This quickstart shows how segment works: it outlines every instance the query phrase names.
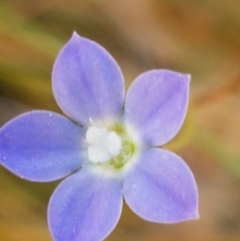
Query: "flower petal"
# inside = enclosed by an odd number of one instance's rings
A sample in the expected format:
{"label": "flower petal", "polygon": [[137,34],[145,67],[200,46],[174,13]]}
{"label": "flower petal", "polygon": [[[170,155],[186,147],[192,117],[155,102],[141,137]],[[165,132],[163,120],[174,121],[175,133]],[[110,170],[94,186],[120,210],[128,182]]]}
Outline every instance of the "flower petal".
{"label": "flower petal", "polygon": [[151,70],[153,71],[146,72],[139,76],[134,82],[127,93],[125,107],[125,119],[136,128],[143,142],[148,145],[155,146],[162,145],[166,143],[174,137],[182,126],[186,114],[188,103],[189,91],[190,75],[182,74],[167,70]]}
{"label": "flower petal", "polygon": [[80,168],[82,161],[81,152],[82,138],[83,134],[81,128],[63,116],[49,111],[33,111],[21,115],[12,120],[2,127],[0,135],[0,157],[3,166],[22,178],[34,181],[49,181],[56,180],[65,176]]}
{"label": "flower petal", "polygon": [[51,197],[48,210],[48,221],[50,230],[55,241],[67,241],[65,240],[78,241],[83,240],[85,241],[102,240],[111,233],[111,232],[115,227],[120,217],[122,205],[121,182],[113,177],[107,177],[103,174],[93,173],[83,168],[82,170],[70,176],[59,185]]}
{"label": "flower petal", "polygon": [[129,170],[123,181],[123,192],[126,202],[133,211],[145,220],[162,223],[173,223],[198,218],[198,210],[197,189],[193,174],[185,163],[180,157],[173,153],[162,149],[152,148],[147,150],[140,155],[135,167]]}
{"label": "flower petal", "polygon": [[77,122],[85,125],[89,125],[89,118],[96,120],[100,120],[106,118],[113,118],[118,116],[122,113],[124,96],[124,80],[120,69],[118,65],[112,57],[106,50],[96,43],[90,40],[84,38],[74,33],[70,40],[60,52],[55,62],[52,75],[53,87],[53,91],[57,102],[65,114]]}

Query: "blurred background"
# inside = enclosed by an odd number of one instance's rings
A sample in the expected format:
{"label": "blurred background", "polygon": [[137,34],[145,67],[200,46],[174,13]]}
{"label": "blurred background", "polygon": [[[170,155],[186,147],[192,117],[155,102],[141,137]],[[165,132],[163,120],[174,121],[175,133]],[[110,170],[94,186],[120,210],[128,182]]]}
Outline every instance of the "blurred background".
{"label": "blurred background", "polygon": [[[165,68],[192,74],[190,105],[187,119],[180,133],[167,147],[182,156],[194,173],[199,187],[199,198],[200,220],[171,225],[164,225],[145,222],[135,215],[125,205],[121,219],[117,227],[107,239],[109,241],[135,240],[142,241],[174,240],[199,241],[240,240],[240,39],[240,2],[236,0],[219,1],[213,0],[70,0],[43,0],[39,1],[25,0],[0,0],[0,126],[20,113],[35,109],[46,109],[60,112],[54,100],[51,89],[51,73],[54,60],[60,49],[71,36],[74,29],[81,35],[92,39],[100,43],[113,55],[120,65],[129,86],[136,76],[144,71],[156,68]],[[49,198],[57,183],[43,184],[27,182],[16,177],[0,166],[0,241],[52,241],[47,226],[46,210]]]}

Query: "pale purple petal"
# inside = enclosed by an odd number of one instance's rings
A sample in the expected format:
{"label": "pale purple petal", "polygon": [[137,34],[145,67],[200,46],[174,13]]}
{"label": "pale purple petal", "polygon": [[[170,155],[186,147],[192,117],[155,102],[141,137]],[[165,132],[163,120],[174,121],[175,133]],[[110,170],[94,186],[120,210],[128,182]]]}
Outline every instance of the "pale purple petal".
{"label": "pale purple petal", "polygon": [[89,117],[93,120],[101,120],[109,118],[118,118],[122,112],[124,97],[124,80],[120,69],[118,65],[112,57],[103,47],[92,41],[84,38],[74,33],[70,40],[60,52],[55,62],[52,75],[54,97],[65,114],[75,121],[84,125],[89,125]]}
{"label": "pale purple petal", "polygon": [[175,136],[181,127],[185,118],[188,104],[189,94],[190,75],[187,75],[167,70],[151,70],[153,71],[146,72],[139,76],[133,83],[126,95],[125,112],[125,118],[137,131],[144,143],[151,146],[156,146],[165,144]]}
{"label": "pale purple petal", "polygon": [[12,172],[22,178],[34,181],[52,181],[63,177],[80,168],[83,161],[81,154],[83,132],[80,127],[62,115],[47,111],[33,111],[20,115],[3,126],[0,133],[0,158],[2,161],[2,165],[4,166]]}
{"label": "pale purple petal", "polygon": [[185,163],[180,157],[173,153],[162,149],[152,148],[145,151],[139,156],[139,160],[135,165],[126,175],[123,181],[123,192],[126,202],[135,213],[144,219],[149,221],[163,223],[173,223],[198,218],[198,212],[197,189],[193,174]]}
{"label": "pale purple petal", "polygon": [[75,241],[100,241],[110,234],[115,227],[120,217],[122,205],[121,182],[117,179],[105,176],[103,172],[102,174],[97,173],[93,173],[83,168],[83,169],[72,175],[65,180],[57,187],[50,200],[48,211],[48,220],[51,233],[55,241],[64,241],[68,240]]}

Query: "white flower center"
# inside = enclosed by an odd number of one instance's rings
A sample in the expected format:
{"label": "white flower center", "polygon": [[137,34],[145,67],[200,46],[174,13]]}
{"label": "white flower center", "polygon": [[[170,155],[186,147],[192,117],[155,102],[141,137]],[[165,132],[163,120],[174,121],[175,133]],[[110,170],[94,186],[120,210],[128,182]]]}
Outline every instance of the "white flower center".
{"label": "white flower center", "polygon": [[88,160],[94,163],[102,163],[106,162],[115,157],[120,153],[122,146],[122,142],[119,136],[113,131],[108,131],[108,130],[104,128],[94,127],[89,127],[89,128],[86,133],[86,141],[88,145]]}

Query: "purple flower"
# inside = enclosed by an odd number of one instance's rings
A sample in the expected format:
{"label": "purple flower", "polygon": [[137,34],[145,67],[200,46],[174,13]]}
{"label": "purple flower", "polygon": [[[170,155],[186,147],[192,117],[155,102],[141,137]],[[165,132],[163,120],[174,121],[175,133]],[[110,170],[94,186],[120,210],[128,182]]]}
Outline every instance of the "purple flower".
{"label": "purple flower", "polygon": [[0,133],[0,158],[3,166],[22,178],[33,181],[47,182],[66,177],[55,190],[50,200],[48,211],[48,217],[49,227],[54,240],[59,241],[77,241],[81,240],[88,241],[102,240],[107,237],[117,224],[122,210],[123,196],[125,201],[134,212],[145,220],[161,223],[173,223],[198,218],[198,211],[197,188],[192,172],[181,158],[172,152],[159,148],[173,138],[177,133],[182,125],[186,114],[188,103],[190,76],[167,70],[154,70],[143,73],[135,80],[124,98],[124,80],[120,69],[116,62],[106,50],[93,41],[81,37],[74,33],[71,39],[60,52],[54,65],[52,76],[53,91],[56,100],[60,107],[67,117],[48,111],[34,111],[23,114],[10,121],[3,126]]}

